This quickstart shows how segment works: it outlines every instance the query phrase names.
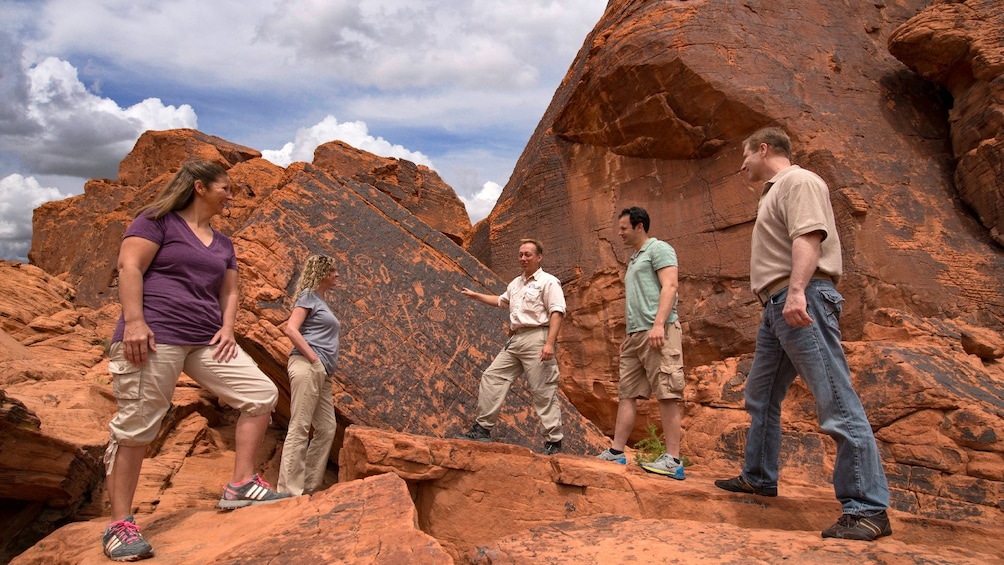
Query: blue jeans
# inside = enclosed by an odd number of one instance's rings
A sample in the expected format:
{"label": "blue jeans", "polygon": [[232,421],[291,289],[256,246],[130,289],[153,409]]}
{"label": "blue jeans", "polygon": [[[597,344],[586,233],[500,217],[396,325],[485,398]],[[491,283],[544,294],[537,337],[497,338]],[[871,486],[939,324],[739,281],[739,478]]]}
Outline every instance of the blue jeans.
{"label": "blue jeans", "polygon": [[754,360],[745,387],[745,403],[752,420],[747,438],[743,476],[752,486],[777,487],[781,431],[781,404],[796,376],[801,375],[815,397],[819,426],[838,444],[833,476],[834,491],[846,514],[871,515],[889,506],[889,490],[875,439],[860,400],[852,387],[849,367],[842,349],[839,322],[843,298],[829,281],[812,278],[806,290],[807,312],[814,322],[808,327],[792,328],[782,316],[787,289],[777,292],[766,304],[758,333]]}

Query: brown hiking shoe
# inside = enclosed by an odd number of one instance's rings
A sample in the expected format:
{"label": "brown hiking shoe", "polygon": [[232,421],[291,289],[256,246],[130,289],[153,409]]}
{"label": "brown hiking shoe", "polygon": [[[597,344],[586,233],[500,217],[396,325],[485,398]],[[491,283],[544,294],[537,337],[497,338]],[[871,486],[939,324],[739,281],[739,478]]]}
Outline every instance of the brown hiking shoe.
{"label": "brown hiking shoe", "polygon": [[777,497],[777,486],[769,487],[755,486],[750,483],[741,475],[734,478],[725,480],[715,480],[715,486],[727,491],[740,493],[753,494],[768,497]]}
{"label": "brown hiking shoe", "polygon": [[831,538],[872,541],[880,537],[892,535],[891,525],[887,514],[884,510],[874,516],[858,516],[850,514],[843,514],[834,525],[824,530],[821,534],[823,538]]}

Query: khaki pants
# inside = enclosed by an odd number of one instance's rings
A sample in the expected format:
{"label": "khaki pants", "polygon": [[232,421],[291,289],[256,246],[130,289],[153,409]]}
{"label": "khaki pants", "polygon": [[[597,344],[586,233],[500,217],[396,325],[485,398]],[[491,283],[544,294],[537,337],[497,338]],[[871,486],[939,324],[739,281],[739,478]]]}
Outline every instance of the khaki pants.
{"label": "khaki pants", "polygon": [[[316,490],[322,483],[337,425],[333,404],[332,377],[327,375],[324,367],[320,360],[312,364],[302,355],[291,355],[288,360],[287,369],[291,387],[290,419],[287,434],[283,445],[277,491],[298,495]],[[314,427],[314,435],[310,438],[310,427]]]}
{"label": "khaki pants", "polygon": [[513,380],[525,372],[527,376],[534,407],[541,421],[546,441],[558,441],[562,439],[561,418],[557,392],[559,381],[559,372],[556,357],[543,363],[540,359],[540,353],[548,335],[547,326],[520,331],[512,336],[507,344],[484,373],[480,382],[476,423],[487,429],[493,428],[497,422],[501,408]]}

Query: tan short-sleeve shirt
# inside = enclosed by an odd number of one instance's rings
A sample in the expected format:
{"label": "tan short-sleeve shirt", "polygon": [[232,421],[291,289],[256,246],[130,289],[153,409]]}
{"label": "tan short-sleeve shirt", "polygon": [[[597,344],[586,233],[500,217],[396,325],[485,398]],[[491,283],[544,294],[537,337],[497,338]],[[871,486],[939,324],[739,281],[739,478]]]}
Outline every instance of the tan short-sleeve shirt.
{"label": "tan short-sleeve shirt", "polygon": [[510,326],[513,331],[530,327],[536,327],[549,325],[551,312],[565,313],[566,309],[565,301],[560,281],[555,277],[539,269],[530,276],[521,275],[515,278],[508,286],[504,294],[499,296],[498,303],[501,308],[508,305],[510,312]]}
{"label": "tan short-sleeve shirt", "polygon": [[792,242],[799,236],[818,230],[824,233],[817,270],[829,275],[836,281],[842,273],[842,262],[840,244],[827,186],[819,176],[796,165],[792,165],[778,173],[766,184],[758,205],[758,211],[752,236],[750,281],[753,292],[758,293],[777,281],[790,277],[791,269]]}

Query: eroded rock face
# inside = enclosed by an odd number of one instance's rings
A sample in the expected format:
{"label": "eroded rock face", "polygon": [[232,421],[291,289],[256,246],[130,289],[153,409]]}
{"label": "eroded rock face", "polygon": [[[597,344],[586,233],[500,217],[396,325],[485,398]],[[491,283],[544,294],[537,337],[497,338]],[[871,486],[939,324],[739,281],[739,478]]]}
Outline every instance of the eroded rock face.
{"label": "eroded rock face", "polygon": [[[673,3],[615,0],[589,36],[527,146],[491,215],[475,227],[468,245],[473,254],[504,277],[514,272],[504,261],[521,237],[536,236],[545,242],[545,263],[563,282],[570,309],[561,335],[563,389],[581,411],[611,434],[616,416],[617,349],[624,336],[622,275],[630,253],[615,233],[618,212],[634,204],[647,208],[652,218],[651,235],[672,243],[680,258],[680,314],[684,327],[684,360],[689,369],[751,353],[762,310],[748,287],[750,236],[760,190],[748,188],[738,174],[743,139],[761,126],[781,125],[792,135],[795,163],[819,173],[828,182],[841,237],[845,272],[837,287],[846,298],[841,326],[846,340],[860,340],[880,309],[889,308],[925,318],[961,319],[999,334],[1004,326],[1004,254],[957,196],[953,182],[955,157],[948,143],[950,127],[940,90],[904,67],[885,48],[891,34],[929,4],[923,0],[862,5],[820,2]],[[951,136],[982,155],[992,146],[979,142],[1000,132],[995,110],[976,111],[979,93],[990,101],[990,89],[974,84],[965,104],[990,125],[961,122],[961,109],[951,115]],[[967,61],[987,61],[976,71],[985,85],[1001,82],[999,67],[987,48],[1001,32],[999,12],[982,23],[982,43],[971,30],[973,50],[943,68],[957,64],[965,76]],[[974,181],[996,207],[1004,176],[999,169]],[[940,10],[977,14],[996,2],[941,5]],[[646,404],[631,438],[640,439],[658,411]]]}
{"label": "eroded rock face", "polygon": [[969,0],[962,2],[935,2],[896,30],[889,38],[889,51],[910,68],[926,79],[944,86],[951,93],[953,100],[949,115],[953,153],[956,160],[955,184],[961,198],[971,207],[999,245],[1004,246],[1004,185],[1001,181],[1004,176],[1004,13],[999,2],[992,0]]}
{"label": "eroded rock face", "polygon": [[403,159],[380,157],[352,147],[342,141],[333,141],[321,145],[315,150],[313,165],[335,176],[339,176],[373,186],[413,213],[432,228],[442,233],[459,245],[463,244],[464,239],[471,227],[465,206],[453,190],[439,176],[436,172],[423,165],[418,165]]}

